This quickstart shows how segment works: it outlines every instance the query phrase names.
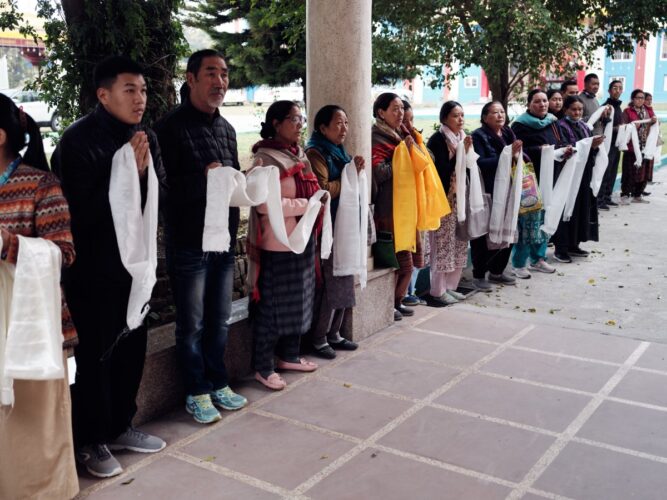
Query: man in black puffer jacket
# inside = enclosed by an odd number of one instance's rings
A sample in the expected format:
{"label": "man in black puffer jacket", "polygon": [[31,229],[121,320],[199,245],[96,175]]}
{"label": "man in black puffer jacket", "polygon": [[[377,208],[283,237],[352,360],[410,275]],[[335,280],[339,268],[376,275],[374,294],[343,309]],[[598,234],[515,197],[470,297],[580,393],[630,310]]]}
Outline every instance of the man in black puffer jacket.
{"label": "man in black puffer jacket", "polygon": [[238,410],[247,404],[247,400],[229,388],[224,356],[229,327],[227,323],[230,317],[234,271],[234,251],[239,219],[239,208],[229,208],[230,249],[226,252],[204,252],[202,246],[207,190],[207,173],[213,168],[229,168],[240,169],[235,130],[219,113],[229,81],[227,64],[221,54],[213,50],[203,50],[191,54],[187,64],[187,99],[157,124],[156,129],[165,160],[165,166],[170,188],[167,201],[167,255],[168,267],[176,308],[176,348],[183,375],[186,392],[186,409],[199,423],[211,423],[222,418],[215,406],[228,410]]}
{"label": "man in black puffer jacket", "polygon": [[142,375],[146,351],[147,331],[145,324],[121,337],[121,333],[126,329],[126,317],[132,279],[121,261],[109,199],[112,157],[128,141],[133,147],[142,191],[142,204],[146,200],[148,156],[149,150],[162,193],[166,190],[166,180],[156,136],[151,130],[140,125],[146,105],[146,86],[140,65],[124,57],[109,57],[95,67],[95,85],[99,102],[95,110],[68,127],[54,153],[52,161],[53,170],[60,177],[64,193],[70,207],[73,234],[77,257],[75,263],[62,274],[66,297],[78,335],[79,343],[75,350],[77,369],[76,381],[72,387],[73,425],[77,459],[96,477],[110,477],[121,473],[123,469],[108,449],[127,449],[143,452],[156,452],[165,447],[165,441],[132,428],[131,423],[137,409],[135,401]]}

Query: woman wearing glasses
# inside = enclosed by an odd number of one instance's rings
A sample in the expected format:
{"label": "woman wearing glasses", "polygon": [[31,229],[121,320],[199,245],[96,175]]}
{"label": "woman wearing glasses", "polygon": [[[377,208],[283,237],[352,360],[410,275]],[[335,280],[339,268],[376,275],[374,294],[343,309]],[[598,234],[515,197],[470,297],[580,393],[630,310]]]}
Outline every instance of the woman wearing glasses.
{"label": "woman wearing glasses", "polygon": [[[275,369],[309,372],[318,369],[316,364],[299,357],[301,336],[309,330],[312,322],[316,277],[315,238],[312,234],[303,254],[296,254],[277,240],[269,222],[268,209],[265,203],[251,209],[248,232],[249,278],[252,288],[250,316],[253,325],[255,377],[260,383],[273,390],[282,390],[287,384]],[[260,134],[262,139],[252,147],[255,169],[273,165],[279,167],[282,210],[287,234],[291,234],[298,222],[298,218],[306,212],[309,198],[319,190],[318,181],[300,144],[302,128],[305,120],[298,105],[291,101],[276,101],[268,108]],[[274,355],[279,360],[274,365]]]}

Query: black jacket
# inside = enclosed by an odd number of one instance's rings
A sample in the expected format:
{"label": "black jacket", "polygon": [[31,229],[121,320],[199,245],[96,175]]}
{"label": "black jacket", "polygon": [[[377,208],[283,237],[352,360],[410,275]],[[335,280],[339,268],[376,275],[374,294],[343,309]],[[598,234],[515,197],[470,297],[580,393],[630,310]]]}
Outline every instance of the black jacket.
{"label": "black jacket", "polygon": [[[163,152],[165,169],[170,188],[167,198],[167,218],[168,244],[177,248],[202,249],[202,241],[206,203],[206,166],[213,162],[219,162],[226,166],[240,170],[235,129],[216,111],[212,116],[195,109],[189,101],[186,101],[155,124],[155,129]],[[231,238],[230,248],[234,249],[239,220],[239,208],[232,207],[229,211],[229,230]]]}
{"label": "black jacket", "polygon": [[609,97],[604,103],[603,105],[611,105],[614,110],[613,124],[612,143],[612,148],[614,148],[618,132],[618,129],[621,124],[623,124],[623,110],[621,109],[622,101],[611,97]]}
{"label": "black jacket", "polygon": [[[163,167],[160,150],[155,134],[149,129],[141,125],[129,125],[119,122],[99,104],[95,110],[71,125],[66,129],[52,157],[52,169],[60,179],[64,193],[70,208],[72,230],[77,257],[73,265],[64,271],[65,283],[77,281],[77,287],[85,283],[127,286],[131,279],[120,259],[108,195],[113,155],[140,129],[147,133],[155,170],[159,182],[161,200],[166,190],[166,178]],[[145,180],[142,184],[142,197],[145,201]]]}
{"label": "black jacket", "polygon": [[456,157],[449,159],[449,152],[446,141],[442,133],[437,130],[429,139],[427,143],[427,148],[430,150],[434,157],[434,164],[441,180],[446,194],[449,193],[451,177],[455,170],[456,161]]}
{"label": "black jacket", "polygon": [[523,141],[523,151],[529,157],[533,164],[536,173],[539,180],[541,159],[541,149],[543,145],[553,145],[558,148],[568,145],[562,139],[559,134],[557,121],[540,129],[536,129],[514,121],[510,127],[518,139]]}
{"label": "black jacket", "polygon": [[513,131],[508,127],[503,127],[502,132],[502,140],[499,136],[493,137],[494,132],[486,126],[482,126],[472,133],[473,147],[475,151],[479,156],[477,163],[480,169],[484,183],[485,191],[490,194],[493,194],[496,173],[501,153],[506,145],[511,145],[516,140]]}

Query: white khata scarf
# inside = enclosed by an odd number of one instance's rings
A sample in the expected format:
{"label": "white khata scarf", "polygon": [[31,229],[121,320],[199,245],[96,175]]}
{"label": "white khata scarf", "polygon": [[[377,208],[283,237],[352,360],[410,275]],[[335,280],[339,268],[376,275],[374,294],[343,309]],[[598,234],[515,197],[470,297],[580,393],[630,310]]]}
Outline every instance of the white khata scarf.
{"label": "white khata scarf", "polygon": [[50,380],[63,378],[65,374],[62,355],[63,336],[61,319],[62,309],[60,282],[61,264],[61,251],[53,242],[40,238],[30,238],[19,236],[19,251],[16,266],[0,262],[0,405],[14,405],[13,379],[30,380]]}
{"label": "white khata scarf", "polygon": [[[307,209],[290,235],[287,235],[282,208],[280,184],[280,169],[275,166],[255,167],[245,175],[235,169],[222,167],[210,170],[207,177],[207,203],[203,239],[203,251],[224,252],[229,251],[230,238],[228,226],[228,212],[230,206],[255,206],[267,203],[269,222],[277,240],[295,254],[302,254],[309,241],[321,207],[321,199],[329,192],[322,190],[317,191],[309,200]],[[330,254],[333,241],[330,211],[330,198],[327,198],[323,220],[321,257],[326,260]]]}
{"label": "white khata scarf", "polygon": [[159,189],[152,158],[149,156],[147,175],[148,186],[146,202],[142,214],[141,199],[141,191],[134,152],[130,144],[128,142],[115,153],[113,158],[109,190],[109,199],[121,260],[124,266],[132,278],[132,283],[126,317],[128,330],[131,331],[141,326],[150,309],[148,305],[156,279],[157,255],[157,236]]}
{"label": "white khata scarf", "polygon": [[455,170],[456,174],[457,214],[458,223],[466,221],[466,204],[468,201],[465,196],[466,190],[466,169],[469,170],[470,178],[469,195],[470,209],[471,213],[481,212],[484,208],[483,192],[479,170],[477,163],[478,155],[471,146],[466,153],[463,139],[456,145],[456,163]]}
{"label": "white khata scarf", "polygon": [[512,146],[508,145],[502,149],[494,181],[493,200],[489,224],[489,240],[493,243],[499,245],[515,243],[517,235],[517,226],[523,178],[523,152],[520,152],[515,169],[514,180],[511,179],[512,167]]}
{"label": "white khata scarf", "polygon": [[354,163],[350,162],[344,167],[341,177],[341,188],[336,223],[334,230],[333,275],[338,276],[357,275],[362,289],[366,287],[367,279],[367,242],[368,220],[368,182],[365,169],[358,173]]}

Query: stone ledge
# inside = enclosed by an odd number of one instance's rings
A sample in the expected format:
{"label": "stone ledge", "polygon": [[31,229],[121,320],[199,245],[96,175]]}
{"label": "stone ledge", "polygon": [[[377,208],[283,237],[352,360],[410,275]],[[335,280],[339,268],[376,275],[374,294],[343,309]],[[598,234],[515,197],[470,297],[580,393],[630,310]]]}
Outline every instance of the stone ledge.
{"label": "stone ledge", "polygon": [[[184,403],[184,392],[175,349],[174,322],[149,330],[146,360],[142,381],[137,398],[138,411],[134,421],[134,425],[139,425],[166,413],[175,407]],[[354,283],[357,305],[343,324],[342,333],[345,337],[356,341],[365,339],[393,323],[393,299],[395,278],[393,269],[379,269],[368,272],[367,288],[362,291],[358,282]],[[233,302],[229,333],[225,357],[225,361],[230,379],[240,379],[252,373],[252,334],[247,312],[248,297]]]}

